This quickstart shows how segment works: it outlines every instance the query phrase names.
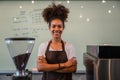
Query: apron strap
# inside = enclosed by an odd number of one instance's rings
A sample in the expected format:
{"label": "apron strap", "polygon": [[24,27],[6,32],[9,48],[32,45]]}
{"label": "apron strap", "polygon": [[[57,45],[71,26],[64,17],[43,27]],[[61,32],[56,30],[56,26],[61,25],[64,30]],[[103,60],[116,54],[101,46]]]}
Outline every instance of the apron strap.
{"label": "apron strap", "polygon": [[[62,40],[61,39],[62,47],[62,51],[65,51],[64,41]],[[52,40],[50,40],[47,47],[46,51],[49,51],[49,47],[52,42]]]}

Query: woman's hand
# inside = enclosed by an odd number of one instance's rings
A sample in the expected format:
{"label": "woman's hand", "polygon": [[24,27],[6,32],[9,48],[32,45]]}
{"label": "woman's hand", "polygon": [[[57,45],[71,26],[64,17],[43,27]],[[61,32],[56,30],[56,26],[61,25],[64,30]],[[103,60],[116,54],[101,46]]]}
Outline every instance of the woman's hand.
{"label": "woman's hand", "polygon": [[42,55],[43,56],[38,56],[37,63],[37,67],[38,71],[43,71],[41,70],[45,68],[44,67],[47,63],[47,62],[44,56]]}
{"label": "woman's hand", "polygon": [[60,63],[60,67],[62,67],[60,69],[55,71],[55,72],[66,73],[71,72],[75,72],[77,69],[77,61],[75,57],[68,60],[68,61],[64,63]]}
{"label": "woman's hand", "polygon": [[37,60],[39,60],[36,62],[41,63],[47,63],[47,62],[44,56],[42,55],[43,56],[39,56]]}
{"label": "woman's hand", "polygon": [[39,71],[43,71],[41,72],[46,71],[44,72],[54,71],[58,69],[59,68],[58,64],[48,64],[44,56],[39,56],[37,60],[37,70]]}
{"label": "woman's hand", "polygon": [[72,57],[74,58],[69,59],[65,64],[66,67],[69,67],[77,65],[77,61],[76,58]]}

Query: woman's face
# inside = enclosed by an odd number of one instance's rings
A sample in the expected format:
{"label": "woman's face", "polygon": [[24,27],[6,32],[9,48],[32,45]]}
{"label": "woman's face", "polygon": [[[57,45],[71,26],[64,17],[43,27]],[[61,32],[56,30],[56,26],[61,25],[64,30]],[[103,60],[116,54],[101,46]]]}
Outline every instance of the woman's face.
{"label": "woman's face", "polygon": [[64,30],[63,23],[60,19],[53,19],[51,22],[49,29],[51,32],[53,38],[60,38],[63,31]]}

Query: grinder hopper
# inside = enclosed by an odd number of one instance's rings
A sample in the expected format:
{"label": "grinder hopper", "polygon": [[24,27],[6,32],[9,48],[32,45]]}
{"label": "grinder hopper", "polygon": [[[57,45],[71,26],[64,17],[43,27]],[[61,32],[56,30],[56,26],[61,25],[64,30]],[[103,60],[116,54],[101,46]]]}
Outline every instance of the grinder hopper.
{"label": "grinder hopper", "polygon": [[25,68],[27,64],[29,58],[33,48],[35,40],[34,38],[6,38],[5,41],[6,43],[10,54],[16,67],[16,71],[17,70],[15,74],[13,75],[16,76],[27,76],[27,73],[25,72]]}

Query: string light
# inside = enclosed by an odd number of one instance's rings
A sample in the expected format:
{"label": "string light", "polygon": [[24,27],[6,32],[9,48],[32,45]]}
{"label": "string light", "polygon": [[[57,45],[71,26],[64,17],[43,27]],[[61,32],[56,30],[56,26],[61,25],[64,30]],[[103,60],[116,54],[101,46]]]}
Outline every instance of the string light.
{"label": "string light", "polygon": [[85,7],[81,5],[80,7],[83,8]]}
{"label": "string light", "polygon": [[91,19],[87,18],[86,21],[89,22],[90,20]]}
{"label": "string light", "polygon": [[62,4],[62,2],[58,2],[58,4]]}
{"label": "string light", "polygon": [[112,7],[113,8],[115,8],[114,4]]}
{"label": "string light", "polygon": [[81,13],[79,17],[82,18],[83,16],[82,17]]}
{"label": "string light", "polygon": [[34,3],[36,1],[32,0],[33,5]]}
{"label": "string light", "polygon": [[106,1],[104,0],[102,0],[102,3],[106,3]]}
{"label": "string light", "polygon": [[111,10],[108,10],[108,13],[111,13]]}
{"label": "string light", "polygon": [[19,7],[20,8],[22,8],[21,4]]}
{"label": "string light", "polygon": [[70,2],[71,1],[67,0],[68,5]]}

